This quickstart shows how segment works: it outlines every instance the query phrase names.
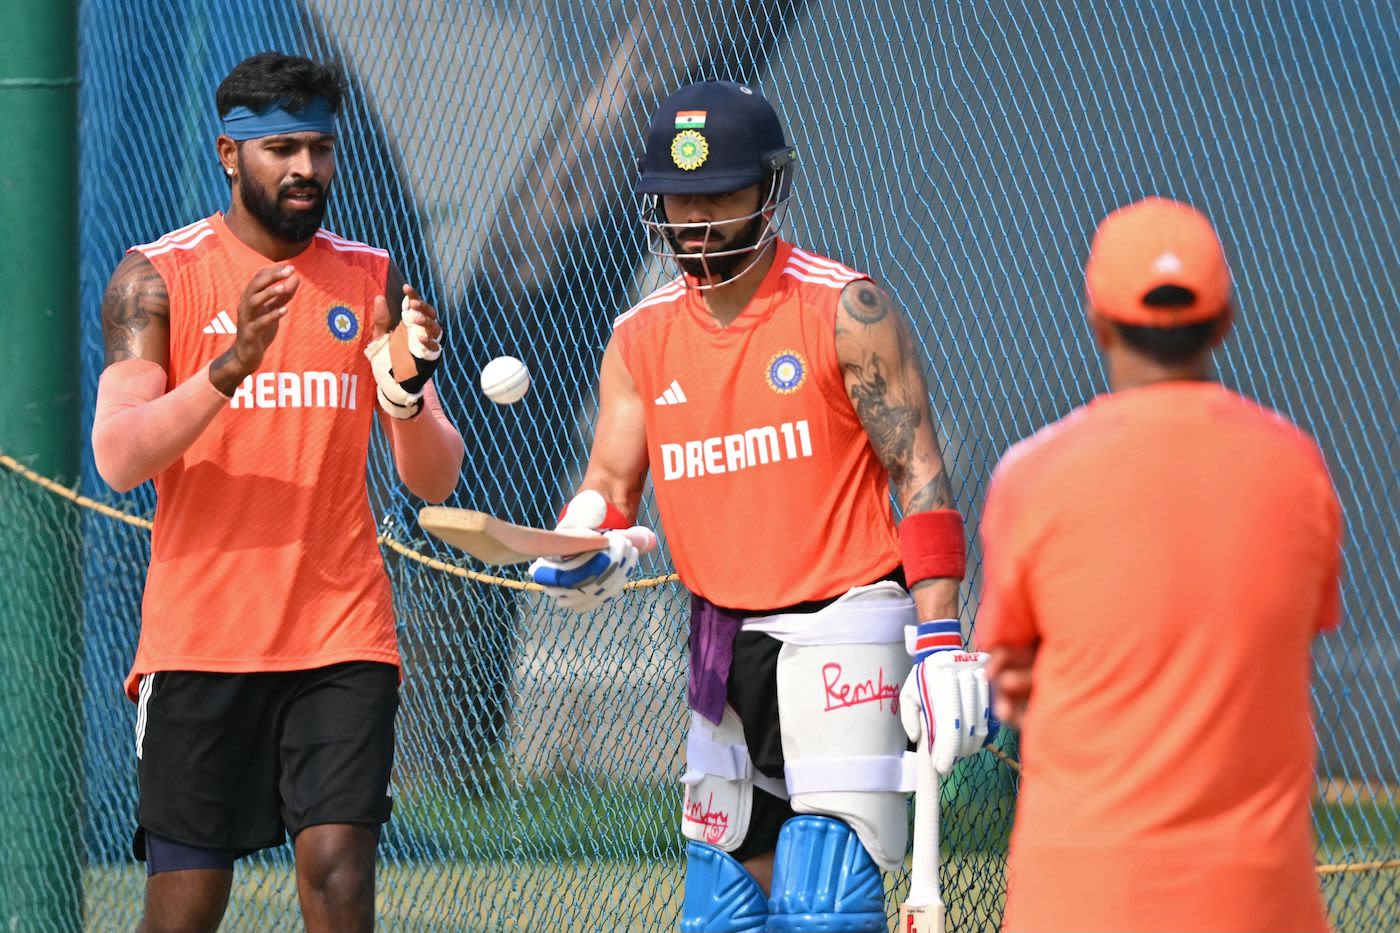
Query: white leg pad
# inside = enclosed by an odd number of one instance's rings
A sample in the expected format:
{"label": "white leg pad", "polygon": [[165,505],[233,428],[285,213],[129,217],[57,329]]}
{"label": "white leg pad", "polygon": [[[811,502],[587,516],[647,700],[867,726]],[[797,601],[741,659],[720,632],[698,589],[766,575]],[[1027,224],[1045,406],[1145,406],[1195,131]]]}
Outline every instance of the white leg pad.
{"label": "white leg pad", "polygon": [[755,785],[782,798],[788,796],[785,783],[762,774],[756,770],[748,753],[741,721],[732,707],[726,706],[721,724],[715,725],[693,711],[687,743],[687,771],[681,779],[685,792],[681,831],[687,838],[713,846],[725,852],[733,851],[742,843],[748,831]]}
{"label": "white leg pad", "polygon": [[[899,716],[899,693],[912,664],[901,633],[891,624],[889,642],[854,644],[824,644],[814,637],[786,641],[778,656],[777,679],[787,786],[795,812],[830,816],[848,822],[875,863],[888,872],[903,866],[908,846],[908,794],[914,787],[914,755],[906,751],[908,741]],[[844,630],[860,605],[839,602],[832,607]],[[912,600],[901,592],[909,617],[914,615]],[[887,614],[891,608],[887,603],[879,608]],[[870,600],[876,592],[859,594]]]}

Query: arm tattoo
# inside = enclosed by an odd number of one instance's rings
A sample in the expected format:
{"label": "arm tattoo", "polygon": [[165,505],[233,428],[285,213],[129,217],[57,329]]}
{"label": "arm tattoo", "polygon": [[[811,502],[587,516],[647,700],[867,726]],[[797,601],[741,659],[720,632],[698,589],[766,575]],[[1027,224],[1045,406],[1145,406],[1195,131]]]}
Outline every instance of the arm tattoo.
{"label": "arm tattoo", "polygon": [[887,470],[904,514],[954,507],[954,497],[930,419],[925,417],[928,401],[918,353],[908,326],[883,291],[867,281],[854,284],[842,294],[842,307],[853,326],[837,319],[837,340],[849,348],[843,368],[849,396],[875,452]]}
{"label": "arm tattoo", "polygon": [[133,253],[122,263],[114,274],[105,292],[101,308],[107,365],[138,356],[138,337],[150,324],[152,317],[165,317],[169,310],[169,296],[163,279],[149,260],[137,253]]}
{"label": "arm tattoo", "polygon": [[883,373],[881,357],[872,353],[867,364],[848,364],[847,373],[855,379],[848,389],[857,414],[864,426],[873,448],[885,466],[897,488],[902,488],[913,462],[915,431],[922,418],[917,406],[891,403],[890,387]]}
{"label": "arm tattoo", "polygon": [[941,466],[935,476],[926,484],[912,495],[903,507],[904,514],[910,514],[917,512],[954,508],[954,499],[951,484],[944,470]]}
{"label": "arm tattoo", "polygon": [[853,300],[849,297],[845,297],[845,304],[848,314],[859,323],[870,325],[877,323],[884,319],[889,313],[889,302],[884,299],[883,293],[868,282],[860,283]]}

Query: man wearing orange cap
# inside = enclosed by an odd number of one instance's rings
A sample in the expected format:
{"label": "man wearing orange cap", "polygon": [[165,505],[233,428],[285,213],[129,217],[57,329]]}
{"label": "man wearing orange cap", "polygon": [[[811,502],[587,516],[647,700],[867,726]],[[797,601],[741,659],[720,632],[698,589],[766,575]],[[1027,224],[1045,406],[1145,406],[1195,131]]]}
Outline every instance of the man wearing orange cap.
{"label": "man wearing orange cap", "polygon": [[982,522],[985,582],[978,629],[1001,720],[1023,725],[1024,776],[1011,846],[1005,930],[1325,931],[1327,924],[1314,864],[1309,805],[1314,763],[1309,684],[1311,639],[1339,624],[1340,508],[1317,445],[1293,424],[1210,380],[1209,356],[1231,327],[1229,274],[1221,244],[1206,217],[1184,204],[1152,198],[1114,212],[1094,237],[1086,273],[1090,327],[1107,360],[1110,392],[1009,450],[995,471]]}

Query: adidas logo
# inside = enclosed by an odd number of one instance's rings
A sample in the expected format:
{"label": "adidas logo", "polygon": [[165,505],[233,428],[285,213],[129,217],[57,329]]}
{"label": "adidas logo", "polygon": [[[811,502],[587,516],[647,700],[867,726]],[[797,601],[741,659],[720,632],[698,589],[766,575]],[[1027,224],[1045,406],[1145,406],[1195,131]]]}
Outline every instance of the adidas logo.
{"label": "adidas logo", "polygon": [[203,334],[210,334],[231,335],[237,332],[236,325],[226,310],[220,310],[216,316],[203,328]]}
{"label": "adidas logo", "polygon": [[684,403],[688,400],[677,381],[673,380],[669,387],[658,397],[654,400],[654,404],[659,405],[676,405]]}

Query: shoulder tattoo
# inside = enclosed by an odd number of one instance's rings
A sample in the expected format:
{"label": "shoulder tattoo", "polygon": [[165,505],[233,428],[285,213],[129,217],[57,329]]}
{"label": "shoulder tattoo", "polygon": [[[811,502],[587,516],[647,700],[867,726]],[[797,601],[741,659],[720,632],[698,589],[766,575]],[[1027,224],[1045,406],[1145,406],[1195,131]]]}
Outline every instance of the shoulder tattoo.
{"label": "shoulder tattoo", "polygon": [[153,316],[168,315],[169,295],[163,279],[150,261],[138,253],[132,253],[119,266],[108,285],[103,298],[101,310],[107,364],[135,357],[137,338],[149,325]]}
{"label": "shoulder tattoo", "polygon": [[869,325],[877,323],[887,317],[890,311],[890,303],[888,297],[878,288],[866,280],[855,285],[853,295],[849,290],[843,295],[842,300],[846,310],[852,319],[863,324]]}

